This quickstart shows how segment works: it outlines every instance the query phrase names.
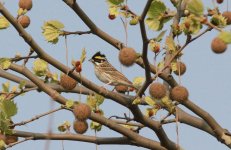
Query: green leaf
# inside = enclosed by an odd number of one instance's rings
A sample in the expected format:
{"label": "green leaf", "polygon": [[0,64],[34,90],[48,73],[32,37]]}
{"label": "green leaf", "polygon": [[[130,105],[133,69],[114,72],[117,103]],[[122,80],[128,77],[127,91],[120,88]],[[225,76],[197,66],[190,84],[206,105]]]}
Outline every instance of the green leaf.
{"label": "green leaf", "polygon": [[0,30],[3,29],[4,29],[8,28],[10,24],[8,20],[3,16],[0,16]]}
{"label": "green leaf", "polygon": [[200,22],[200,18],[199,18],[193,14],[192,14],[187,17],[185,17],[181,25],[181,27],[186,35],[191,34],[195,34],[199,32],[202,27],[201,23]]}
{"label": "green leaf", "polygon": [[61,132],[65,132],[70,130],[71,124],[69,121],[64,121],[64,123],[58,126],[58,130]]}
{"label": "green leaf", "polygon": [[48,71],[48,63],[45,61],[39,58],[37,59],[33,62],[33,70],[36,75],[42,77],[40,76],[45,76]]}
{"label": "green leaf", "polygon": [[52,27],[58,29],[63,29],[64,27],[63,23],[59,22],[61,21],[55,20],[50,20],[52,21],[47,21],[46,24],[50,26],[54,26]]}
{"label": "green leaf", "polygon": [[144,99],[147,104],[151,106],[155,106],[156,104],[156,103],[151,97],[147,96],[146,95],[145,99]]}
{"label": "green leaf", "polygon": [[97,106],[101,105],[104,101],[105,98],[102,96],[96,93],[95,94],[95,98],[97,101]]}
{"label": "green leaf", "polygon": [[169,37],[166,37],[166,42],[167,50],[173,52],[176,50],[175,42],[174,41],[172,37],[171,36],[167,36]]}
{"label": "green leaf", "polygon": [[13,102],[15,101],[9,100],[3,100],[0,106],[2,111],[6,114],[6,118],[10,118],[15,115],[17,114],[17,105]]}
{"label": "green leaf", "polygon": [[159,34],[155,39],[155,41],[160,42],[165,34],[167,30],[165,30],[159,33]]}
{"label": "green leaf", "polygon": [[203,15],[204,9],[203,3],[202,0],[188,0],[187,5],[187,7],[186,7],[190,12],[191,13],[196,15],[199,16]]}
{"label": "green leaf", "polygon": [[102,125],[100,123],[93,121],[90,123],[90,127],[93,131],[94,130],[98,132],[102,129]]}
{"label": "green leaf", "polygon": [[166,10],[167,9],[164,3],[158,0],[154,0],[151,5],[147,13],[148,18],[155,18],[159,20],[161,16]]}
{"label": "green leaf", "polygon": [[166,22],[170,19],[166,18],[164,19],[163,17],[167,8],[166,7],[164,3],[158,0],[154,0],[151,5],[147,13],[148,18],[145,21],[145,22],[148,26],[150,29],[155,30],[157,31],[162,29],[165,22]]}
{"label": "green leaf", "polygon": [[227,25],[227,19],[221,14],[214,14],[211,19],[210,22],[214,25],[218,27],[223,28]]}
{"label": "green leaf", "polygon": [[124,2],[124,0],[107,0],[106,2],[110,5],[118,5]]}
{"label": "green leaf", "polygon": [[160,21],[156,20],[158,19],[151,18],[147,18],[145,21],[145,22],[151,30],[160,31],[158,30],[162,29],[163,26],[161,26]]}
{"label": "green leaf", "polygon": [[81,59],[80,57],[80,62],[83,63],[86,57],[86,49],[84,47],[82,50]]}
{"label": "green leaf", "polygon": [[177,63],[176,62],[172,62],[171,65],[171,69],[172,71],[176,71],[177,69]]}
{"label": "green leaf", "polygon": [[12,134],[12,130],[10,129],[10,125],[11,125],[10,121],[7,117],[5,113],[2,111],[0,113],[0,132],[3,134]]}
{"label": "green leaf", "polygon": [[46,40],[47,41],[52,43],[55,44],[58,42],[58,38],[61,33],[62,33],[64,32],[60,29],[64,28],[64,25],[60,22],[56,20],[53,20],[45,22],[42,28],[43,32],[42,30],[42,33]]}
{"label": "green leaf", "polygon": [[169,98],[170,97],[166,96],[162,98],[161,101],[166,108],[167,108],[170,113],[173,113],[175,110],[175,106]]}
{"label": "green leaf", "polygon": [[9,68],[11,64],[11,60],[8,58],[0,58],[0,68],[4,70],[8,69]]}
{"label": "green leaf", "polygon": [[10,90],[10,82],[8,81],[2,84],[2,91],[8,93]]}
{"label": "green leaf", "polygon": [[119,14],[119,10],[117,6],[110,6],[109,9],[109,14],[112,15],[118,16]]}
{"label": "green leaf", "polygon": [[23,89],[25,87],[26,83],[26,82],[27,81],[24,80],[20,81],[18,88],[19,87],[21,89]]}
{"label": "green leaf", "polygon": [[96,105],[97,101],[94,96],[90,95],[88,95],[87,98],[87,104],[92,108],[96,108],[97,107],[97,103]]}
{"label": "green leaf", "polygon": [[19,8],[17,12],[18,16],[25,15],[27,13],[27,9],[25,9]]}
{"label": "green leaf", "polygon": [[220,32],[221,33],[217,36],[222,40],[227,44],[231,44],[231,32],[227,31],[224,31]]}

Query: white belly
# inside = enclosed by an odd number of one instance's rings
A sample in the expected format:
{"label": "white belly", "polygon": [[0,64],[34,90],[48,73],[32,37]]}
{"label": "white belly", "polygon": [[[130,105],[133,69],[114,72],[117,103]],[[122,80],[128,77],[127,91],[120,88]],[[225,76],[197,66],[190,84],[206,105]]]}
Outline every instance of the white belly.
{"label": "white belly", "polygon": [[106,76],[101,73],[102,72],[97,71],[99,70],[95,68],[94,70],[96,75],[98,79],[104,83],[107,83],[105,84],[109,83],[109,80],[105,77]]}

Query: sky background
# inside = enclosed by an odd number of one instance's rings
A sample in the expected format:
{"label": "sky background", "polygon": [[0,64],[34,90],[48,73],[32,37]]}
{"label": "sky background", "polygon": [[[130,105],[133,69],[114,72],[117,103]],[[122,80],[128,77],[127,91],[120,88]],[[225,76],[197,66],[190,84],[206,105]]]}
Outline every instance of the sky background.
{"label": "sky background", "polygon": [[[189,45],[184,51],[184,55],[181,60],[187,65],[187,70],[184,76],[181,77],[181,82],[183,86],[187,87],[190,93],[190,99],[195,103],[211,114],[220,124],[223,127],[231,130],[231,119],[228,117],[231,112],[230,106],[231,88],[230,80],[231,72],[230,68],[231,64],[231,50],[230,45],[225,53],[218,55],[212,52],[210,46],[211,40],[219,33],[214,30]],[[87,31],[88,29],[75,13],[61,0],[34,0],[32,9],[28,14],[31,20],[31,24],[26,30],[45,51],[66,65],[64,37],[60,37],[59,42],[55,45],[47,43],[41,33],[41,27],[45,21],[52,20],[60,20],[65,26],[65,30],[70,31]],[[133,80],[134,77],[140,76],[144,76],[144,70],[137,65],[127,68],[121,66],[117,58],[118,52],[115,48],[94,35],[74,35],[68,36],[69,64],[71,60],[80,58],[82,48],[86,48],[88,60],[95,52],[100,51],[106,55],[108,59],[117,69],[122,70],[129,80]],[[121,20],[118,18],[112,21],[108,19],[108,7],[105,0],[77,0],[80,6],[95,23],[99,27],[112,36],[125,43],[125,34]],[[52,102],[48,95],[34,91],[26,94],[15,99],[19,109],[17,114],[13,119],[14,122],[19,122],[23,120],[27,120],[38,114],[46,112],[53,108],[57,108],[60,106]],[[183,124],[179,124],[180,145],[187,150],[203,149],[218,150],[228,150],[228,148],[206,133]],[[0,31],[0,57],[14,57],[15,53],[19,53],[23,56],[28,54],[29,47],[12,26],[9,29]],[[138,52],[142,52],[142,44],[139,27],[138,26],[128,26],[128,46],[133,48]],[[21,127],[16,127],[17,130],[37,132],[48,132],[49,116],[47,116]],[[106,118],[115,115],[122,116],[124,112],[128,112],[125,108],[118,105],[110,100],[105,100],[101,107],[104,110]],[[73,122],[74,118],[71,112],[64,111],[60,111],[52,114],[52,131],[57,132],[57,126],[66,120]],[[28,141],[15,146],[10,150],[16,150],[33,148],[35,150],[45,149],[46,141]],[[78,149],[95,149],[95,145],[87,143],[64,141],[64,146],[65,150]],[[83,70],[82,74],[92,81],[99,85],[103,85],[95,76],[93,70],[93,65],[86,61],[83,65]],[[128,0],[129,8],[138,14],[142,14],[141,13],[146,1],[136,0]],[[143,149],[129,146],[107,145],[100,145],[99,150],[118,150],[116,149],[125,150],[129,149],[138,150]],[[12,0],[5,0],[5,7],[15,16],[17,15],[18,1]],[[169,137],[176,142],[176,135],[175,124],[163,126]],[[120,136],[119,134],[109,130],[104,126],[102,130],[97,136]],[[62,141],[51,141],[49,147],[50,150],[54,149],[58,150],[62,149]],[[142,129],[141,134],[153,139],[157,138],[147,129]],[[79,100],[79,94],[61,94],[70,99]],[[149,37],[155,37],[158,33],[147,29]],[[205,7],[213,6],[211,0],[204,0]],[[151,63],[152,62],[154,54],[150,50],[148,54]],[[225,1],[221,6],[221,11],[225,11],[227,6]],[[155,119],[164,116],[165,112],[160,111]],[[94,132],[89,129],[85,135],[94,135]],[[185,38],[183,35],[179,38],[181,45]],[[50,69],[60,74],[60,71],[55,70],[51,65]],[[3,79],[0,79],[0,84],[7,81]],[[170,25],[167,25],[163,28],[168,29]],[[31,63],[27,67],[32,68]],[[82,97],[83,102],[86,97]],[[16,85],[12,82],[11,85]],[[184,107],[180,107],[186,110]]]}

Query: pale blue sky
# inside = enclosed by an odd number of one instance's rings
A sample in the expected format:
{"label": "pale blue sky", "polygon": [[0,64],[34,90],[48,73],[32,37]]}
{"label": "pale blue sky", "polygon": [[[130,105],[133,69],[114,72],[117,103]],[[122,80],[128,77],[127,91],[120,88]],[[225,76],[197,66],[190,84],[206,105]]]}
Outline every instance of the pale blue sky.
{"label": "pale blue sky", "polygon": [[[231,56],[230,46],[224,54],[218,55],[214,54],[210,48],[210,42],[217,33],[216,31],[212,31],[193,43],[184,50],[184,55],[182,59],[187,66],[187,71],[182,78],[182,84],[187,87],[190,92],[190,98],[195,103],[200,106],[208,112],[225,128],[231,130],[231,119],[228,117],[231,112],[230,106],[231,88],[230,81],[231,71],[229,68],[231,64],[230,60]],[[31,19],[31,25],[25,30],[35,39],[46,52],[65,64],[65,53],[64,38],[61,37],[59,42],[55,45],[47,43],[41,33],[41,27],[44,21],[57,19],[65,24],[65,30],[70,31],[84,31],[89,30],[84,24],[68,6],[60,0],[34,0],[33,6],[32,10],[28,13]],[[81,53],[81,49],[85,47],[87,51],[87,59],[89,59],[93,54],[99,50],[107,56],[109,61],[117,68],[120,69],[120,64],[117,58],[118,52],[115,48],[93,35],[84,35],[80,36],[68,36],[69,59],[78,59]],[[99,27],[121,41],[125,42],[125,37],[121,20],[118,18],[112,21],[108,19],[107,3],[103,0],[76,0],[87,14]],[[180,134],[180,145],[187,150],[203,149],[218,150],[228,150],[228,148],[206,133],[200,131],[184,124],[180,124],[179,132]],[[18,97],[15,100],[19,108],[19,113],[12,119],[16,122],[29,119],[38,114],[48,111],[50,108],[50,97],[43,93],[32,92],[24,96]],[[27,55],[29,47],[18,35],[15,29],[11,26],[8,30],[4,30],[0,31],[0,40],[1,50],[0,57],[13,57],[16,52]],[[139,26],[129,26],[128,31],[128,46],[135,48],[137,52],[141,52],[142,48],[139,29]],[[49,116],[43,118],[21,127],[15,128],[19,130],[37,132],[47,132],[48,120]],[[108,117],[115,114],[120,115],[128,111],[108,99],[101,107],[105,111],[105,115]],[[73,121],[74,117],[70,112],[61,111],[54,114],[53,123],[53,131],[57,132],[57,126],[65,120]],[[40,150],[45,148],[45,141],[27,141],[10,149],[17,150],[33,148],[35,150]],[[95,145],[86,143],[65,141],[64,146],[65,150],[80,149],[95,149]],[[131,80],[137,76],[144,76],[144,70],[136,66],[128,68],[122,68],[124,74]],[[93,65],[86,61],[83,66],[83,75],[100,85],[104,85],[95,77],[93,70]],[[129,0],[128,4],[137,14],[141,13],[146,1],[136,0]],[[132,149],[137,150],[141,148],[127,146],[109,145],[100,145],[99,150],[116,150],[118,149],[123,150]],[[15,17],[17,12],[18,6],[17,1],[13,0],[5,0],[5,6]],[[175,124],[164,126],[171,140],[176,141]],[[102,136],[118,136],[120,135],[103,127],[103,130],[97,135]],[[62,141],[52,141],[50,144],[50,150],[61,150]],[[155,135],[150,134],[151,132],[146,129],[142,129],[140,134],[156,139]],[[75,94],[62,94],[68,98],[78,100],[79,96]],[[158,34],[148,30],[150,38]],[[212,2],[204,0],[206,7],[212,5]],[[94,135],[93,131],[89,130],[85,135]],[[152,52],[149,52],[150,62],[153,57]],[[223,10],[227,8],[224,3],[222,6]],[[158,116],[164,115],[166,113],[160,112]],[[0,84],[7,80],[0,79]],[[56,108],[60,105],[55,104],[52,108]],[[180,37],[180,42],[184,41]]]}

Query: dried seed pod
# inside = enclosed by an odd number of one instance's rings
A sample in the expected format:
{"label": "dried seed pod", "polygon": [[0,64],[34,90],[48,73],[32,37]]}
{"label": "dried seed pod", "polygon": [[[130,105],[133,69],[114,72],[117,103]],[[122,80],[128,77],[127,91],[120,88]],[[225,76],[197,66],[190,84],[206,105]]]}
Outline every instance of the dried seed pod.
{"label": "dried seed pod", "polygon": [[163,84],[159,83],[155,82],[157,83],[152,83],[149,88],[149,92],[151,96],[157,99],[160,99],[164,97],[165,95],[166,97],[166,88]]}
{"label": "dried seed pod", "polygon": [[189,94],[187,89],[185,87],[181,86],[177,86],[173,88],[170,93],[170,98],[175,101],[177,101],[181,103],[188,100],[188,98]]}

